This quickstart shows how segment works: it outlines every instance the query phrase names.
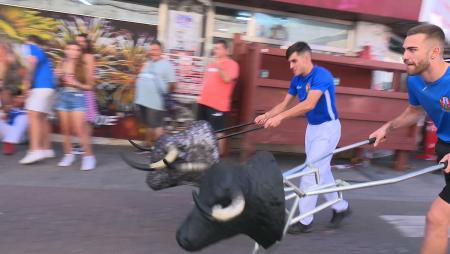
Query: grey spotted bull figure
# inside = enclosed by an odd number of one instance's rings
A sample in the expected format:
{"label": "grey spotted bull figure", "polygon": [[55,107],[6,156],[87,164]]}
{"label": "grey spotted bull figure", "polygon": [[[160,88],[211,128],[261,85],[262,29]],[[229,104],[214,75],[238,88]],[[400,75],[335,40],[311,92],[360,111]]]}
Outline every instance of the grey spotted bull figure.
{"label": "grey spotted bull figure", "polygon": [[204,121],[196,121],[186,130],[176,134],[164,135],[156,141],[154,148],[149,152],[148,164],[140,163],[124,155],[122,157],[126,163],[133,167],[141,170],[148,171],[147,180],[147,184],[154,190],[159,190],[180,185],[197,185],[203,172],[219,161],[219,154],[216,136],[210,124]]}
{"label": "grey spotted bull figure", "polygon": [[244,165],[239,164],[228,161],[221,161],[207,170],[201,180],[199,188],[199,194],[192,192],[195,206],[176,233],[177,241],[182,248],[188,251],[196,251],[224,239],[240,234],[248,235],[264,248],[268,248],[276,242],[281,240],[285,221],[285,200],[282,175],[272,154],[268,152],[259,152]]}

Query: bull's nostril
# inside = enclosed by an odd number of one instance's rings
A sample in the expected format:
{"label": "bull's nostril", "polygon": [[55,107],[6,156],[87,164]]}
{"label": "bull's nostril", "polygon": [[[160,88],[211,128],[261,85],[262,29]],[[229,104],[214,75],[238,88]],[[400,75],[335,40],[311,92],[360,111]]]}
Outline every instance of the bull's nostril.
{"label": "bull's nostril", "polygon": [[189,241],[185,238],[187,237],[182,236],[182,232],[181,234],[180,231],[177,231],[176,238],[177,241],[180,246],[181,247],[185,249],[189,244]]}
{"label": "bull's nostril", "polygon": [[187,251],[198,251],[199,249],[193,245],[192,244],[186,237],[182,236],[182,235],[178,230],[176,237],[178,243],[180,247]]}

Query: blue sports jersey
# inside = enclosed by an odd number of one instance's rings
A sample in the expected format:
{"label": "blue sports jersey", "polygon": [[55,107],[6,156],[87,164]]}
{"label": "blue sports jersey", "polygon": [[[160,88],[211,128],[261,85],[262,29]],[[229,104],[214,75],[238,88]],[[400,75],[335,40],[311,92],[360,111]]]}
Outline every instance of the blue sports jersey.
{"label": "blue sports jersey", "polygon": [[32,44],[27,44],[25,53],[28,55],[34,56],[37,60],[33,76],[31,83],[31,88],[55,88],[54,79],[53,68],[51,60],[47,57],[45,53],[39,46]]}
{"label": "blue sports jersey", "polygon": [[335,89],[333,76],[328,70],[320,66],[314,65],[313,69],[308,75],[304,76],[299,75],[292,78],[288,93],[294,96],[298,96],[300,102],[305,101],[310,90],[319,90],[323,93],[316,105],[314,109],[306,113],[307,119],[309,124],[316,125],[333,120],[338,119],[338,115],[335,103]]}
{"label": "blue sports jersey", "polygon": [[447,69],[443,76],[436,81],[431,83],[426,83],[420,75],[408,76],[408,85],[409,103],[414,106],[422,106],[437,127],[437,134],[438,138],[445,142],[450,143],[450,68]]}

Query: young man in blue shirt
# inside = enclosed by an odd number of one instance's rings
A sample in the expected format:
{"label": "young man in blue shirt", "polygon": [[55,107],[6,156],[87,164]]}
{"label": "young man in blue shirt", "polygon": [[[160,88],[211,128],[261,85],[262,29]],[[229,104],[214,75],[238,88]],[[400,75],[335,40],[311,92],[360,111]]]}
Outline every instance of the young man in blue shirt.
{"label": "young man in blue shirt", "polygon": [[[317,159],[333,151],[338,143],[341,135],[341,127],[335,103],[335,93],[334,80],[332,74],[326,69],[312,63],[310,46],[304,42],[297,42],[288,48],[286,52],[286,57],[295,76],[292,78],[289,90],[283,101],[264,114],[255,118],[255,122],[265,126],[265,128],[276,127],[286,119],[306,115],[308,123],[305,138],[305,146],[307,161],[314,162],[314,166],[319,167],[320,179],[320,185],[334,183],[334,178],[332,174],[330,164],[332,157],[331,155],[315,163]],[[333,213],[331,224],[334,227],[338,227],[343,218],[350,214],[350,210],[347,201],[343,200],[332,205]],[[287,233],[293,234],[310,232],[313,219],[313,215],[303,219],[298,223],[291,226]],[[300,200],[299,207],[300,213],[305,213],[315,208],[317,201],[317,196],[310,196]],[[304,190],[316,184],[314,175],[308,175],[301,178],[300,187]],[[324,195],[327,202],[338,198],[338,193],[329,193]],[[293,101],[298,97],[299,103],[293,107],[289,108],[289,104]]]}
{"label": "young man in blue shirt", "polygon": [[[401,115],[387,123],[369,136],[376,138],[375,146],[384,141],[388,133],[395,129],[414,125],[426,112],[437,127],[438,141],[436,145],[436,151],[439,162],[449,161],[450,155],[450,65],[444,61],[443,57],[445,42],[444,32],[438,26],[427,24],[412,27],[408,32],[403,45],[404,51],[403,57],[409,76],[407,81],[409,100],[409,105]],[[450,164],[444,171],[446,184],[439,196],[435,199],[428,212],[426,221],[425,238],[421,250],[421,254],[442,254],[447,253],[448,237],[448,231],[450,224]]]}

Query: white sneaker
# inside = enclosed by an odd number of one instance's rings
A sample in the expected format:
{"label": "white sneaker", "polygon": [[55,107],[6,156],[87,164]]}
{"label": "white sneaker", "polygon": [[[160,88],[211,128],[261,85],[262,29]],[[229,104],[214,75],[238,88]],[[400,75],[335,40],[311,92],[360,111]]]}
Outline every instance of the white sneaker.
{"label": "white sneaker", "polygon": [[95,156],[91,155],[92,156],[83,156],[82,159],[82,165],[80,170],[81,170],[85,171],[94,169],[96,165],[96,161]]}
{"label": "white sneaker", "polygon": [[44,154],[46,158],[53,158],[57,157],[55,155],[55,153],[53,149],[45,149],[47,150],[42,150],[42,151]]}
{"label": "white sneaker", "polygon": [[37,150],[33,151],[28,151],[25,157],[18,162],[21,164],[29,164],[34,163],[41,160],[45,159],[46,157],[43,151],[41,150]]}
{"label": "white sneaker", "polygon": [[72,164],[75,160],[75,155],[71,154],[65,154],[64,156],[58,164],[58,166],[65,167],[72,165]]}

